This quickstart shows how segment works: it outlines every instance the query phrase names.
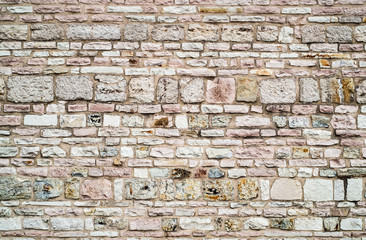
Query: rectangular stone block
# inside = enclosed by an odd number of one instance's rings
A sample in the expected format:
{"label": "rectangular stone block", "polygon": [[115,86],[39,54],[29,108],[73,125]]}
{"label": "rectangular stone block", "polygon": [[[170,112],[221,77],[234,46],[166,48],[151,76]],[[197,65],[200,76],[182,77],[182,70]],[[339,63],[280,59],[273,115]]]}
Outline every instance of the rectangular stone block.
{"label": "rectangular stone block", "polygon": [[72,24],[67,27],[66,37],[71,40],[120,40],[121,36],[121,29],[119,25],[111,24]]}
{"label": "rectangular stone block", "polygon": [[0,25],[0,39],[3,40],[27,40],[28,36],[28,26],[26,25]]}

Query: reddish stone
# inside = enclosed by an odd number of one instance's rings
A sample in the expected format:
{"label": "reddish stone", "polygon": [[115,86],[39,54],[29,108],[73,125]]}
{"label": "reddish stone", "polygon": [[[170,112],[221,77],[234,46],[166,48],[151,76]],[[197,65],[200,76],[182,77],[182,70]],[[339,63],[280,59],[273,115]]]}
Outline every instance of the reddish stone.
{"label": "reddish stone", "polygon": [[109,199],[113,196],[112,191],[112,186],[110,181],[105,179],[101,179],[99,180],[85,180],[81,186],[81,196],[85,199]]}
{"label": "reddish stone", "polygon": [[233,78],[217,78],[211,81],[210,79],[207,83],[207,89],[206,98],[207,102],[212,103],[232,103],[235,99],[235,79]]}

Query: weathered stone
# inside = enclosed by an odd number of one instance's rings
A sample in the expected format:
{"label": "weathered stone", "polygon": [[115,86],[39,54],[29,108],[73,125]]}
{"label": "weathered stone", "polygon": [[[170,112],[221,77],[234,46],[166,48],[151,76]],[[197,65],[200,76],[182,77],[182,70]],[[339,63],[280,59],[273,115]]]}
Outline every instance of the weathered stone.
{"label": "weathered stone", "polygon": [[65,100],[91,100],[93,96],[93,81],[91,81],[89,76],[85,75],[68,75],[64,76],[61,76],[56,79],[56,96],[58,99]]}
{"label": "weathered stone", "polygon": [[179,168],[174,168],[172,171],[172,178],[175,179],[184,179],[190,177],[191,173],[191,171],[185,169]]}
{"label": "weathered stone", "polygon": [[358,148],[346,147],[343,150],[343,157],[349,159],[355,159],[360,157],[360,153]]}
{"label": "weathered stone", "polygon": [[79,199],[79,196],[80,182],[78,178],[68,178],[65,182],[65,198],[72,199]]}
{"label": "weathered stone", "polygon": [[60,127],[63,128],[70,128],[81,127],[85,127],[86,125],[86,116],[83,114],[73,114],[71,115],[61,115],[60,118]]}
{"label": "weathered stone", "polygon": [[179,158],[199,158],[203,155],[203,151],[202,148],[196,147],[178,147],[176,150],[176,156]]}
{"label": "weathered stone", "polygon": [[150,103],[154,101],[155,88],[154,85],[154,78],[152,77],[141,77],[137,78],[131,78],[130,82],[129,83],[129,94],[130,100],[131,102],[144,103]]}
{"label": "weathered stone", "polygon": [[248,220],[244,222],[244,228],[247,229],[259,230],[266,229],[269,225],[268,219],[260,217],[253,217]]}
{"label": "weathered stone", "polygon": [[212,127],[228,127],[230,123],[231,117],[226,115],[220,115],[218,116],[213,116],[211,120],[211,123]]}
{"label": "weathered stone", "polygon": [[246,179],[240,179],[240,181],[238,183],[238,195],[239,199],[243,199],[245,200],[252,199],[258,197],[259,189],[259,185],[257,180],[248,179],[244,178]]}
{"label": "weathered stone", "polygon": [[209,159],[214,159],[231,158],[233,156],[233,152],[228,148],[208,148],[206,149],[206,153]]}
{"label": "weathered stone", "polygon": [[188,41],[218,41],[219,39],[219,34],[218,27],[217,27],[213,25],[204,24],[206,25],[194,24],[189,24],[188,29],[186,33],[186,37]]}
{"label": "weathered stone", "polygon": [[350,115],[333,115],[332,119],[331,120],[331,124],[334,129],[355,129],[356,127],[356,119],[355,119]]}
{"label": "weathered stone", "polygon": [[30,199],[32,195],[31,180],[27,179],[23,179],[14,177],[8,177],[2,176],[0,179],[0,200],[5,200],[26,199]]}
{"label": "weathered stone", "polygon": [[251,102],[255,102],[257,99],[258,92],[258,88],[257,81],[253,79],[245,78],[240,78],[238,81],[237,94],[237,98],[236,96],[237,101]]}
{"label": "weathered stone", "polygon": [[294,219],[290,218],[272,218],[274,219],[270,219],[270,227],[273,228],[278,228],[282,230],[293,230],[294,226]]}
{"label": "weathered stone", "polygon": [[209,80],[207,83],[206,101],[210,103],[232,103],[235,99],[235,79],[233,78],[215,78],[213,81]]}
{"label": "weathered stone", "polygon": [[222,27],[222,41],[239,42],[251,42],[253,39],[253,27],[249,25],[239,25],[241,26],[233,25],[231,26],[229,25]]}
{"label": "weathered stone", "polygon": [[138,179],[129,179],[127,180],[126,181],[126,199],[144,200],[149,199],[154,199],[158,197],[158,188],[157,181],[155,180],[150,179],[146,180]]}
{"label": "weathered stone", "polygon": [[177,103],[178,99],[178,81],[177,81],[173,79],[164,77],[165,78],[160,78],[157,85],[157,101],[160,103]]}
{"label": "weathered stone", "polygon": [[80,218],[70,218],[58,217],[54,217],[52,218],[51,219],[51,230],[62,231],[74,231],[83,230],[84,228],[84,220]]}
{"label": "weathered stone", "polygon": [[230,218],[232,219],[229,219],[225,220],[224,224],[225,228],[226,231],[230,232],[234,232],[241,231],[243,228],[243,221],[240,219]]}
{"label": "weathered stone", "polygon": [[366,26],[357,26],[356,28],[355,26],[354,33],[354,37],[357,42],[366,42]]}
{"label": "weathered stone", "polygon": [[326,231],[338,231],[340,229],[339,222],[339,218],[335,217],[329,217],[324,219],[324,227]]}
{"label": "weathered stone", "polygon": [[277,40],[278,36],[278,30],[277,26],[258,26],[257,29],[257,39],[258,41],[273,42]]}
{"label": "weathered stone", "polygon": [[312,118],[312,124],[314,128],[329,128],[330,124],[330,119],[327,117],[319,115],[313,115],[311,116]]}
{"label": "weathered stone", "polygon": [[178,41],[183,39],[184,37],[184,27],[180,25],[155,25],[151,33],[152,39],[154,39],[156,41]]}
{"label": "weathered stone", "polygon": [[190,115],[188,119],[188,124],[189,128],[207,128],[209,123],[208,120],[208,116],[206,115]]}
{"label": "weathered stone", "polygon": [[147,39],[148,37],[148,31],[149,25],[142,23],[129,23],[125,25],[124,26],[124,39],[127,41],[142,41]]}
{"label": "weathered stone", "polygon": [[0,158],[11,157],[15,157],[18,153],[18,148],[16,147],[0,147]]}
{"label": "weathered stone", "polygon": [[353,79],[349,79],[347,78],[343,79],[331,78],[328,78],[324,79],[320,79],[321,96],[322,102],[333,103],[348,103],[353,102],[354,98],[354,86]]}
{"label": "weathered stone", "polygon": [[105,83],[101,83],[97,84],[95,92],[95,100],[98,101],[107,102],[112,101],[121,102],[125,102],[127,98],[127,91],[126,86],[127,88],[127,83],[125,79],[123,78],[122,77],[118,83],[113,83],[109,84]]}
{"label": "weathered stone", "polygon": [[363,219],[361,218],[345,218],[341,220],[340,227],[341,230],[359,231],[363,229]]}
{"label": "weathered stone", "polygon": [[66,152],[64,150],[57,146],[52,146],[54,147],[48,147],[42,148],[41,153],[43,158],[44,157],[64,157],[66,156]]}
{"label": "weathered stone", "polygon": [[162,218],[161,226],[163,231],[166,232],[173,232],[177,231],[178,227],[178,222],[177,218]]}
{"label": "weathered stone", "polygon": [[66,35],[68,39],[73,40],[120,40],[121,38],[121,30],[119,25],[111,24],[93,24],[89,25],[83,24],[72,24],[67,27],[67,31]]}
{"label": "weathered stone", "polygon": [[223,178],[225,176],[225,172],[224,172],[220,169],[216,168],[212,168],[210,169],[209,169],[208,173],[208,177],[211,178],[217,179],[218,178]]}
{"label": "weathered stone", "polygon": [[325,42],[325,29],[323,25],[309,25],[307,26],[303,26],[301,29],[301,31],[302,43],[321,43]]}
{"label": "weathered stone", "polygon": [[259,82],[260,96],[260,101],[265,104],[274,103],[294,103],[296,100],[296,87],[294,79],[265,79],[267,80],[262,80]]}
{"label": "weathered stone", "polygon": [[234,185],[233,181],[229,180],[215,180],[217,181],[211,180],[206,180],[204,181],[203,182],[203,198],[204,200],[213,201],[229,201],[234,199]]}
{"label": "weathered stone", "polygon": [[53,77],[49,76],[12,76],[8,78],[7,85],[7,100],[13,102],[19,103],[40,102],[51,102],[54,100],[53,85]]}
{"label": "weathered stone", "polygon": [[320,100],[319,93],[319,88],[318,83],[315,79],[311,78],[301,78],[300,81],[300,101],[303,102],[307,103],[316,102]]}
{"label": "weathered stone", "polygon": [[[164,179],[160,181],[159,189],[160,191],[160,199],[163,200],[174,200],[175,192],[174,181],[171,179]],[[151,174],[150,172],[151,177],[153,177]]]}
{"label": "weathered stone", "polygon": [[95,230],[101,230],[112,229],[123,230],[127,228],[128,226],[128,222],[127,220],[123,218],[113,217],[97,217],[95,218],[94,219],[94,226]]}
{"label": "weathered stone", "polygon": [[302,188],[301,184],[298,180],[286,179],[277,179],[273,184],[271,190],[271,198],[275,200],[300,200],[302,197]]}
{"label": "weathered stone", "polygon": [[37,199],[47,199],[56,198],[62,195],[63,184],[62,180],[58,179],[50,178],[46,178],[44,179],[37,179],[35,180],[33,188],[34,192],[34,198]]}
{"label": "weathered stone", "polygon": [[366,103],[366,81],[362,81],[358,82],[357,89],[356,87],[357,101],[359,103]]}
{"label": "weathered stone", "polygon": [[204,101],[204,83],[203,79],[199,78],[184,78],[180,80],[180,88],[181,100],[185,103],[199,103]]}
{"label": "weathered stone", "polygon": [[287,124],[287,118],[284,116],[273,116],[273,118],[272,119],[276,126],[277,127],[282,128],[286,126]]}
{"label": "weathered stone", "polygon": [[3,40],[27,40],[28,30],[28,26],[26,25],[1,25],[0,28],[0,39]]}
{"label": "weathered stone", "polygon": [[271,159],[273,158],[274,150],[272,147],[248,147],[244,148],[237,148],[236,151],[235,156],[236,158],[251,159],[267,159],[267,158]]}
{"label": "weathered stone", "polygon": [[347,26],[328,26],[327,29],[326,34],[329,43],[352,43],[352,28],[351,28]]}
{"label": "weathered stone", "polygon": [[87,117],[87,126],[101,126],[101,115],[97,113],[92,113],[94,114],[88,114]]}
{"label": "weathered stone", "polygon": [[112,193],[112,185],[110,181],[105,179],[102,179],[98,180],[86,180],[82,183],[81,188],[80,194],[83,199],[109,199],[113,196]]}
{"label": "weathered stone", "polygon": [[304,200],[313,201],[329,201],[333,200],[333,184],[332,180],[320,179],[307,179],[304,185]]}
{"label": "weathered stone", "polygon": [[0,231],[8,231],[21,230],[22,228],[22,218],[20,217],[14,217],[10,218],[0,218]]}
{"label": "weathered stone", "polygon": [[60,25],[56,24],[33,24],[35,25],[31,25],[31,38],[32,40],[41,41],[46,41],[55,40],[59,41],[63,39],[64,35],[64,31],[62,27]]}
{"label": "weathered stone", "polygon": [[343,177],[351,177],[366,176],[366,168],[345,168],[341,169],[338,169],[337,172],[338,176]]}
{"label": "weathered stone", "polygon": [[48,224],[49,220],[48,218],[34,217],[25,217],[23,221],[23,227],[26,229],[33,229],[48,230]]}
{"label": "weathered stone", "polygon": [[176,193],[175,198],[179,200],[196,200],[200,198],[201,196],[201,183],[202,182],[191,179],[187,179],[182,181],[176,182]]}
{"label": "weathered stone", "polygon": [[113,147],[100,147],[100,156],[103,157],[116,157],[119,153],[117,149]]}
{"label": "weathered stone", "polygon": [[189,217],[183,217],[179,219],[179,224],[181,229],[186,230],[195,230],[206,231],[210,231],[214,230],[214,226],[211,218],[207,218]]}

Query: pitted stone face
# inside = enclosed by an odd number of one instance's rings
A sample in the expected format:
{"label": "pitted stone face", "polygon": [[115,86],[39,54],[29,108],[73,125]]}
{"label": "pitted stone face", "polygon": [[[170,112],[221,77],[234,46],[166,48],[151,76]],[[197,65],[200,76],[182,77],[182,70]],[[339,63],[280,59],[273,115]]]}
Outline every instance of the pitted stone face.
{"label": "pitted stone face", "polygon": [[157,181],[155,180],[141,180],[135,179],[133,180],[130,179],[126,180],[126,185],[125,190],[126,188],[126,199],[132,199],[141,200],[154,199],[158,197],[158,188]]}
{"label": "pitted stone face", "polygon": [[63,182],[59,179],[53,179],[49,178],[47,179],[37,179],[34,184],[33,188],[34,192],[34,197],[37,199],[50,199],[60,197],[63,192]]}
{"label": "pitted stone face", "polygon": [[0,198],[2,201],[5,200],[27,199],[31,198],[32,194],[31,181],[27,179],[23,179],[14,177],[2,177],[0,180]]}

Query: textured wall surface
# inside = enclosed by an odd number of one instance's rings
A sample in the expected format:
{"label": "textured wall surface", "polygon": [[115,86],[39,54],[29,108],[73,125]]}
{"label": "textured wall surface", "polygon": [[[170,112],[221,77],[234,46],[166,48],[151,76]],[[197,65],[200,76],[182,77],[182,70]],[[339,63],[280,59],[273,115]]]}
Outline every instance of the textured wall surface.
{"label": "textured wall surface", "polygon": [[197,239],[361,239],[365,238],[366,114],[366,68],[366,12],[366,0],[47,0],[0,0],[0,239],[13,239]]}

